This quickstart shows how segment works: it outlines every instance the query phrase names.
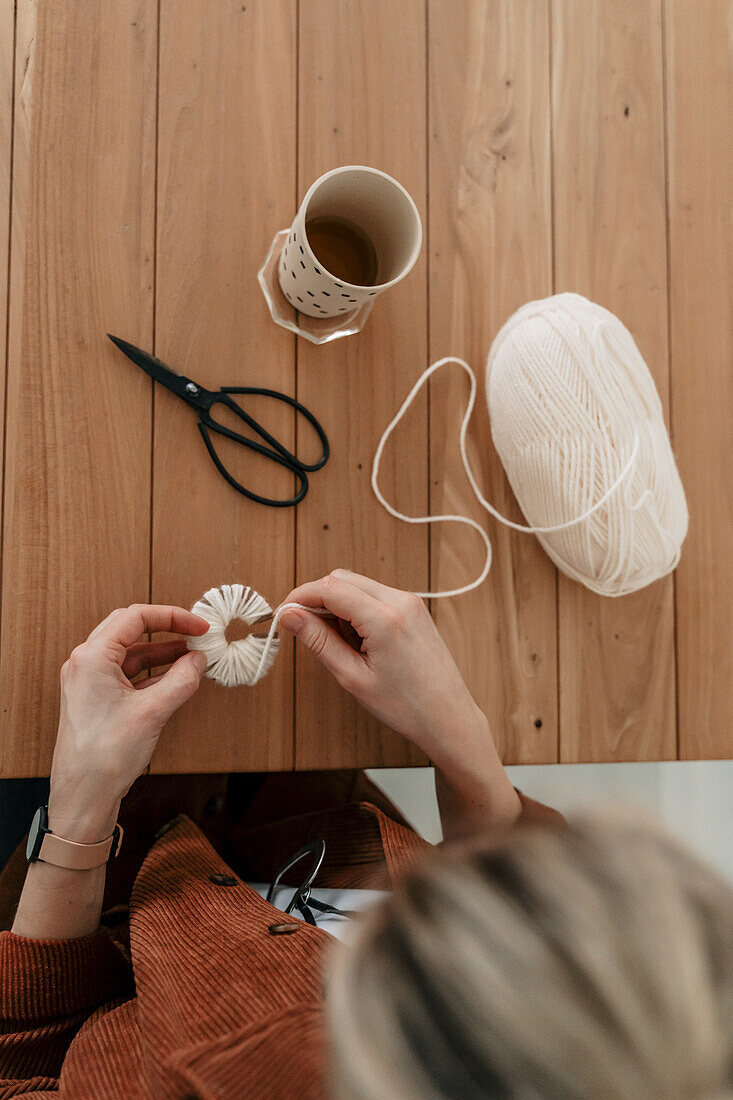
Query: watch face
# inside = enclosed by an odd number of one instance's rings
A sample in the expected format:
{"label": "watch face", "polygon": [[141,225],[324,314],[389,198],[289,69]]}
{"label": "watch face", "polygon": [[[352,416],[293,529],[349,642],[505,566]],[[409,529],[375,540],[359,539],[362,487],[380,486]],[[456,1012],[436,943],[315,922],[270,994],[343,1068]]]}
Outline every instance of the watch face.
{"label": "watch face", "polygon": [[41,845],[43,841],[46,815],[46,807],[39,807],[34,816],[29,832],[26,851],[27,860],[31,862],[37,860]]}

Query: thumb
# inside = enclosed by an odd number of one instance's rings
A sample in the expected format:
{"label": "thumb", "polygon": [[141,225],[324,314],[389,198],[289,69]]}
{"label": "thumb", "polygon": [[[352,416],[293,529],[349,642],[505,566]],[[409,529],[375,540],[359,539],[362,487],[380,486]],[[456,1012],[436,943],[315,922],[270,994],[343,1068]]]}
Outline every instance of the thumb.
{"label": "thumb", "polygon": [[363,660],[330,624],[321,617],[301,608],[289,608],[280,616],[279,623],[296,637],[332,674],[341,685],[352,691],[358,683],[358,678],[363,672]]}
{"label": "thumb", "polygon": [[207,664],[205,656],[199,652],[189,652],[179,658],[157,682],[145,691],[146,701],[153,704],[165,723],[179,707],[196,693]]}

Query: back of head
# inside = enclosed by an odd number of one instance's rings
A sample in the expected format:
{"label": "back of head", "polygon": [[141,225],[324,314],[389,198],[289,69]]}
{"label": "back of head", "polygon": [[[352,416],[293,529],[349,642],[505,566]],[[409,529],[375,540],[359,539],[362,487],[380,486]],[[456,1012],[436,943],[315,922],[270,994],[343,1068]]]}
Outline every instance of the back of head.
{"label": "back of head", "polygon": [[497,1097],[527,1100],[714,1100],[733,1095],[733,890],[716,874],[655,827],[595,817],[562,829],[519,829],[498,842],[476,840],[444,848],[415,870],[340,950],[330,977],[328,998],[335,1096],[357,1100]]}

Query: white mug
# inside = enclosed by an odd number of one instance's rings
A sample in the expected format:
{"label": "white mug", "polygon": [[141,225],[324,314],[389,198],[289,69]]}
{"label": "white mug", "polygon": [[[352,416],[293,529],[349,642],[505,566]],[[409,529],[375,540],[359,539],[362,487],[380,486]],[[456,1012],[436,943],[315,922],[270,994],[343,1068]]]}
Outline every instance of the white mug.
{"label": "white mug", "polygon": [[347,317],[404,278],[416,262],[422,242],[422,225],[415,203],[404,187],[389,175],[374,168],[352,165],[333,169],[314,182],[307,192],[289,231],[279,262],[278,279],[285,297],[299,311],[313,317],[328,318]]}

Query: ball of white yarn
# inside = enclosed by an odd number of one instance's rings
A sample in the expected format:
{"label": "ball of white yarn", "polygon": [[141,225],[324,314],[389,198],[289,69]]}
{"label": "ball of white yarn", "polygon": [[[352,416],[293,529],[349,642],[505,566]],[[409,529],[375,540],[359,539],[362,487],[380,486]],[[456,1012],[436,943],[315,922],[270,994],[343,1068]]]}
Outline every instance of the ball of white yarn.
{"label": "ball of white yarn", "polygon": [[543,528],[562,524],[584,514],[619,481],[606,503],[580,522],[557,532],[537,533],[544,548],[560,570],[599,594],[618,597],[646,586],[675,568],[687,529],[688,511],[654,381],[628,330],[613,314],[577,294],[561,294],[525,305],[510,318],[494,340],[487,363],[486,390],[493,440],[515,495],[530,526]]}
{"label": "ball of white yarn", "polygon": [[209,630],[202,636],[188,636],[187,643],[189,650],[198,650],[206,656],[208,663],[206,675],[222,685],[228,687],[244,684],[251,686],[264,677],[273,665],[279,646],[279,640],[274,634],[274,622],[266,639],[252,634],[243,639],[227,641],[226,629],[235,618],[251,625],[271,615],[272,609],[266,600],[256,591],[240,584],[226,584],[208,590],[190,610],[210,623]]}

